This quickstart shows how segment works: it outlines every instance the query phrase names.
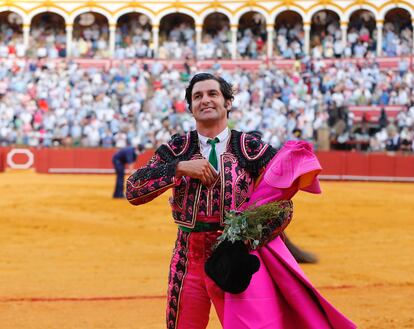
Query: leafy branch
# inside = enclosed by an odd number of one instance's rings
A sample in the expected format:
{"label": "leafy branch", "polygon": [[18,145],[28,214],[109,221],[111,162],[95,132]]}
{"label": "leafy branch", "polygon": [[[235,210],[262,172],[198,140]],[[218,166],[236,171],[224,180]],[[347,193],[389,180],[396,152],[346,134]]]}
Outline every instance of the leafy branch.
{"label": "leafy branch", "polygon": [[226,225],[221,236],[218,239],[218,244],[226,240],[233,243],[240,240],[245,242],[254,250],[268,242],[270,237],[274,237],[279,234],[272,235],[279,229],[283,228],[287,225],[286,221],[290,221],[293,208],[291,201],[284,201],[286,200],[272,202],[256,207],[254,205],[242,212],[232,211],[226,213],[224,222]]}

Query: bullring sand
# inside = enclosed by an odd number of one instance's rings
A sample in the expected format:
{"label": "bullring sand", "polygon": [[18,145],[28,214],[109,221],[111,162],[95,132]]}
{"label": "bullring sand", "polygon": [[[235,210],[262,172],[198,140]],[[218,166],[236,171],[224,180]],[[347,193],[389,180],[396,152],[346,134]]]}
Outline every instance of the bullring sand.
{"label": "bullring sand", "polygon": [[[112,200],[111,195],[115,178],[111,176],[85,175],[44,175],[27,172],[12,171],[0,174],[0,329],[90,329],[164,329],[165,297],[168,266],[177,228],[172,222],[168,206],[168,193],[146,205],[135,208],[123,200]],[[320,260],[319,264],[302,266],[306,274],[322,294],[362,328],[377,329],[414,328],[414,184],[347,182],[322,182],[323,195],[318,196],[301,193],[296,196],[294,218],[287,231],[295,243],[318,254]],[[213,311],[209,329],[221,328]]]}

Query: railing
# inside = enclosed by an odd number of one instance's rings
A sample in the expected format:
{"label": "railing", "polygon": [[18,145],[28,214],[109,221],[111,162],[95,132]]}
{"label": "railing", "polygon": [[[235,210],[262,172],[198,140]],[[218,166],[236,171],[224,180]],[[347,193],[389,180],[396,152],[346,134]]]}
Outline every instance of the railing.
{"label": "railing", "polygon": [[360,123],[364,121],[368,123],[378,124],[381,115],[381,111],[383,108],[388,119],[395,119],[400,111],[407,111],[407,107],[402,105],[389,105],[387,106],[349,106],[348,109],[354,115],[353,120],[354,123]]}

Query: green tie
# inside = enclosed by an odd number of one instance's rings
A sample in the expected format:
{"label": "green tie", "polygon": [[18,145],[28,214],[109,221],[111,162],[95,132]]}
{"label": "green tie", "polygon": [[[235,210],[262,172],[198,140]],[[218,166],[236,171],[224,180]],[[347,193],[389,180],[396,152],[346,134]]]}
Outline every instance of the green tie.
{"label": "green tie", "polygon": [[211,145],[211,150],[209,156],[209,161],[216,170],[218,170],[218,162],[217,155],[215,147],[216,145],[219,141],[218,137],[213,138],[215,139],[209,139],[208,138],[207,143]]}

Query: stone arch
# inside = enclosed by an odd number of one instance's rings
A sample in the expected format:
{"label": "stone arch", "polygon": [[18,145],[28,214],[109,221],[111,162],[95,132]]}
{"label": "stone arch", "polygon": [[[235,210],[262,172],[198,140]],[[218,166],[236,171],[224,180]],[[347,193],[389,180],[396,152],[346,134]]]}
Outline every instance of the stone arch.
{"label": "stone arch", "polygon": [[11,55],[21,57],[25,56],[25,48],[21,46],[24,44],[23,35],[23,24],[24,26],[23,18],[20,14],[15,11],[11,10],[4,10],[0,12],[0,43],[8,47],[2,47],[0,57],[7,57]]}
{"label": "stone arch", "polygon": [[188,7],[182,7],[178,8],[174,6],[173,6],[165,8],[156,15],[153,25],[159,25],[162,19],[171,14],[177,13],[184,14],[190,17],[194,20],[194,24],[197,25],[201,25],[202,23],[196,11]]}
{"label": "stone arch", "polygon": [[357,57],[361,57],[365,56],[368,52],[375,53],[377,45],[377,26],[375,12],[374,14],[371,10],[363,9],[364,8],[353,11],[349,18],[347,33],[347,45],[349,46],[346,50],[348,56]]}
{"label": "stone arch", "polygon": [[238,22],[237,45],[237,49],[239,57],[256,59],[265,57],[267,48],[267,29],[268,19],[262,13],[253,9],[248,11],[247,11],[240,17]]}
{"label": "stone arch", "polygon": [[306,16],[305,22],[310,22],[315,14],[320,11],[327,10],[331,11],[335,13],[339,16],[339,20],[342,21],[344,21],[344,15],[341,8],[338,6],[333,4],[323,5],[319,5],[319,4],[312,7],[311,7]]}
{"label": "stone arch", "polygon": [[285,14],[292,13],[294,13],[292,14],[299,18],[303,25],[304,21],[303,18],[304,17],[300,15],[297,11],[285,10],[275,17],[275,20],[273,22],[275,25],[277,21],[281,19],[280,18]]}
{"label": "stone arch", "polygon": [[341,19],[337,12],[327,8],[323,8],[315,12],[311,17],[310,42],[310,46],[312,50],[312,55],[318,57],[322,55],[324,57],[330,58],[334,56],[334,46],[335,42],[341,39],[341,32],[340,25]]}
{"label": "stone arch", "polygon": [[127,6],[122,8],[117,11],[116,12],[112,18],[113,23],[117,23],[120,17],[126,14],[135,13],[140,13],[145,15],[150,19],[151,25],[155,21],[155,17],[154,13],[150,10],[144,7],[139,6],[137,7],[133,7]]}
{"label": "stone arch", "polygon": [[384,55],[393,57],[396,56],[407,56],[412,54],[413,44],[413,13],[405,8],[398,6],[390,9],[384,14],[382,47]]}
{"label": "stone arch", "polygon": [[178,59],[194,57],[196,50],[196,45],[195,41],[196,33],[196,23],[195,18],[188,14],[188,12],[179,11],[175,11],[165,15],[163,15],[159,23],[159,35],[160,45],[158,53],[158,56],[163,59]]}
{"label": "stone arch", "polygon": [[379,13],[378,19],[380,20],[384,20],[387,13],[391,10],[396,8],[400,8],[405,9],[409,14],[410,12],[412,19],[414,15],[414,7],[408,3],[404,1],[401,1],[396,4],[395,1],[390,1],[390,2],[383,5],[380,10]]}
{"label": "stone arch", "polygon": [[45,6],[41,7],[38,7],[31,11],[30,12],[28,16],[29,22],[31,22],[33,18],[39,14],[48,12],[56,14],[62,17],[67,25],[68,22],[69,24],[69,17],[68,13],[64,10],[56,6],[51,6],[43,7]]}
{"label": "stone arch", "polygon": [[348,23],[350,24],[353,17],[354,19],[356,18],[352,16],[354,16],[358,13],[363,14],[368,14],[372,19],[375,26],[376,24],[376,17],[374,12],[370,10],[362,8],[354,11],[349,15],[348,19]]}
{"label": "stone arch", "polygon": [[198,49],[197,57],[202,59],[217,58],[231,58],[230,48],[231,38],[229,35],[231,33],[230,18],[223,13],[215,11],[211,11],[209,15],[205,16],[203,20],[201,43]]}
{"label": "stone arch", "polygon": [[202,11],[199,17],[203,25],[207,16],[214,13],[220,13],[224,15],[226,15],[229,20],[231,24],[232,18],[232,13],[227,9],[223,7],[219,7],[215,8],[207,8],[206,10]]}
{"label": "stone arch", "polygon": [[343,17],[344,20],[342,21],[348,22],[353,14],[358,11],[363,9],[364,10],[370,11],[374,16],[377,21],[379,18],[379,12],[378,12],[376,7],[371,4],[367,3],[365,4],[357,4],[351,5],[350,4],[349,9],[346,10]]}
{"label": "stone arch", "polygon": [[110,12],[108,12],[105,8],[97,6],[92,6],[94,7],[89,6],[85,6],[79,8],[75,10],[70,14],[68,23],[73,24],[74,24],[76,18],[82,14],[91,12],[100,14],[107,18],[108,24],[114,24],[117,22],[114,22],[113,18]]}
{"label": "stone arch", "polygon": [[102,14],[102,11],[96,11],[92,9],[90,10],[77,11],[77,15],[73,17],[73,43],[72,54],[74,57],[93,58],[104,58],[109,56],[109,47],[110,21],[108,20],[108,16]]}
{"label": "stone arch", "polygon": [[290,59],[302,57],[304,54],[304,18],[296,11],[290,10],[286,10],[279,13],[275,18],[273,22],[274,26],[274,36],[273,49],[275,54],[284,58],[290,58]]}
{"label": "stone arch", "polygon": [[238,25],[240,18],[244,15],[249,12],[257,12],[263,15],[267,25],[269,22],[269,14],[267,10],[263,7],[256,5],[254,6],[244,6],[240,8],[236,11],[236,14],[232,17],[231,21],[231,25]]}
{"label": "stone arch", "polygon": [[153,56],[152,40],[153,38],[152,27],[153,29],[151,18],[144,13],[137,11],[129,11],[118,17],[116,22],[115,47],[115,57],[120,59],[129,58],[145,58]]}
{"label": "stone arch", "polygon": [[53,58],[66,56],[66,19],[61,15],[53,11],[45,11],[39,12],[31,18],[29,44],[27,51],[27,56],[31,56],[40,58],[47,57]]}
{"label": "stone arch", "polygon": [[13,5],[9,5],[7,6],[0,6],[0,12],[6,12],[8,11],[13,12],[17,14],[22,18],[23,24],[29,24],[30,22],[30,21],[27,14],[26,13],[23,9],[17,6]]}
{"label": "stone arch", "polygon": [[295,12],[301,16],[303,22],[305,22],[306,17],[306,13],[300,8],[292,5],[287,7],[285,6],[280,6],[270,14],[270,22],[275,22],[278,16],[284,12],[288,11],[292,11]]}

